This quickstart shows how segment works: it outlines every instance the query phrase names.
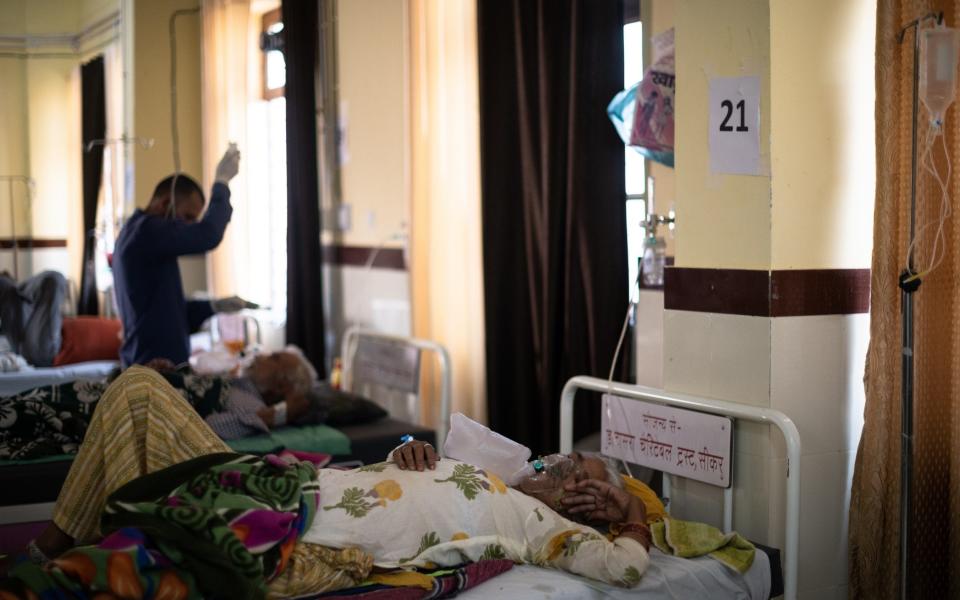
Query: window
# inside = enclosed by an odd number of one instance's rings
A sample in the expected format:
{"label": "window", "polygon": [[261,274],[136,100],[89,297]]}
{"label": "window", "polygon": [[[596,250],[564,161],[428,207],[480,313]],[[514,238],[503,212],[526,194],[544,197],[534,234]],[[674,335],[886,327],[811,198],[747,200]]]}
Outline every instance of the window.
{"label": "window", "polygon": [[284,27],[281,17],[281,9],[278,8],[263,14],[262,21],[260,44],[263,51],[262,58],[262,69],[263,77],[262,96],[265,101],[284,96],[285,78],[285,62],[283,52],[283,37],[282,32]]}
{"label": "window", "polygon": [[[624,146],[628,265],[628,289],[632,296],[639,273],[639,262],[643,253],[644,228],[639,224],[646,218],[646,162],[644,157],[632,148]],[[639,82],[642,78],[644,69],[643,58],[643,25],[639,18],[638,6],[634,11],[626,10],[623,30],[624,52],[624,89],[628,89]],[[626,3],[629,10],[632,3]]]}
{"label": "window", "polygon": [[[247,146],[244,150],[244,159],[247,163],[246,176],[248,240],[255,240],[254,249],[244,254],[245,290],[251,300],[271,308],[278,322],[282,322],[286,309],[286,245],[287,223],[286,150],[285,66],[281,8],[271,8],[262,14],[259,44],[262,58],[260,86],[252,85],[248,98],[245,127]],[[258,87],[263,91],[258,95],[256,91]]]}

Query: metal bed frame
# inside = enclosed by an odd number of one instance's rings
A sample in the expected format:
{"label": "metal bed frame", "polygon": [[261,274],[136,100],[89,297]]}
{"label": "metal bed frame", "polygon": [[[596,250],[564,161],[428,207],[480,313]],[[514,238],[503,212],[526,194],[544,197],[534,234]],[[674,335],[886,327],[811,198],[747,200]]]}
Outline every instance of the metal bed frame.
{"label": "metal bed frame", "polygon": [[[358,342],[361,337],[406,345],[433,353],[438,360],[440,372],[440,413],[437,420],[436,429],[436,450],[441,453],[449,425],[450,410],[452,389],[451,360],[448,350],[442,345],[430,340],[392,335],[364,329],[357,327],[351,327],[345,332],[341,345],[341,356],[343,360],[343,369],[342,376],[344,388],[349,391],[356,389],[352,374],[353,360]],[[423,403],[418,401],[417,405],[421,422],[423,418]]]}
{"label": "metal bed frame", "polygon": [[[577,390],[584,390],[609,393],[624,398],[647,401],[692,410],[774,425],[782,432],[786,445],[786,508],[784,561],[783,568],[785,600],[796,600],[798,589],[798,565],[800,498],[800,471],[801,443],[797,427],[791,419],[777,410],[679,393],[669,392],[656,388],[610,381],[588,376],[576,376],[569,380],[562,391],[560,409],[560,453],[570,453],[573,448],[573,410]],[[732,530],[733,512],[733,486],[724,489],[724,527],[726,531]],[[665,486],[669,480],[664,476]]]}

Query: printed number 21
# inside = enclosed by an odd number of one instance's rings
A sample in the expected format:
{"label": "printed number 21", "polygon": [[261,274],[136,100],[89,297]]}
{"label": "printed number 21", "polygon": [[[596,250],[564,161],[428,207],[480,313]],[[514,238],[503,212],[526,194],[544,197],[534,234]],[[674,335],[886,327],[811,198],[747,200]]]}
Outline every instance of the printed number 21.
{"label": "printed number 21", "polygon": [[[721,103],[721,107],[726,109],[726,115],[720,125],[719,130],[725,132],[734,131],[734,129],[728,122],[733,113],[734,106],[731,100],[723,100]],[[745,124],[745,100],[741,100],[736,104],[736,108],[739,109],[740,115],[740,125],[736,127],[736,131],[740,132],[749,131],[749,129]]]}

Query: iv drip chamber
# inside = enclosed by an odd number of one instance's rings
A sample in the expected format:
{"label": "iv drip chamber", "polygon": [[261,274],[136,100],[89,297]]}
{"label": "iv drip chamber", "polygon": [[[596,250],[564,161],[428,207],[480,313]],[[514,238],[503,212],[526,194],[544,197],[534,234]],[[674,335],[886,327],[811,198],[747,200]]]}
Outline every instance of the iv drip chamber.
{"label": "iv drip chamber", "polygon": [[943,122],[946,111],[955,99],[958,56],[960,52],[960,30],[943,27],[936,27],[920,31],[920,43],[921,47],[919,77],[919,94],[934,123],[939,124]]}

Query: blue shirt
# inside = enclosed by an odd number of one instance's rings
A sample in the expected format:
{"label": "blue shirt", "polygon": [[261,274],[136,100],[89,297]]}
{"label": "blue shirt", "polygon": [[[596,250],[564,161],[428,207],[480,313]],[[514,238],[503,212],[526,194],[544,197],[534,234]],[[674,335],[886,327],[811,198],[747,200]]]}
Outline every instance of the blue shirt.
{"label": "blue shirt", "polygon": [[204,253],[215,248],[220,242],[232,214],[229,188],[220,182],[213,185],[208,209],[202,219],[195,223],[153,215],[137,210],[124,226],[117,240],[113,260],[113,271],[116,300],[122,321],[124,338],[120,351],[122,365],[143,364],[155,358],[166,358],[178,365],[189,358],[189,335],[213,314],[208,301],[188,301],[184,298],[178,261],[179,256]]}

